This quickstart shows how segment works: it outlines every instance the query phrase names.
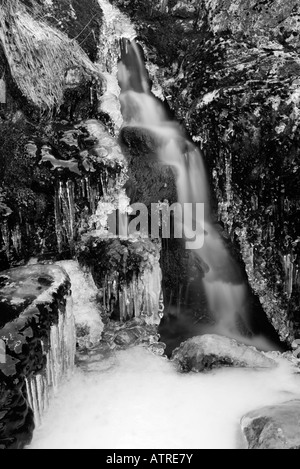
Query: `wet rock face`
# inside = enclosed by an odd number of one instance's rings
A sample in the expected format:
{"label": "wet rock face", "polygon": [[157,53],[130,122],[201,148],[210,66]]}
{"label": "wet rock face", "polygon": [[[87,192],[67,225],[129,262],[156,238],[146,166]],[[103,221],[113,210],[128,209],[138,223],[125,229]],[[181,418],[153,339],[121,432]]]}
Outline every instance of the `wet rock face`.
{"label": "wet rock face", "polygon": [[[65,181],[69,175],[77,176],[77,198],[88,198],[88,191],[101,192],[100,182],[94,179],[89,183],[89,177],[93,172],[88,153],[91,148],[91,141],[86,147],[83,139],[91,136],[87,130],[81,132],[82,141],[74,141],[79,132],[75,124],[81,124],[86,129],[85,122],[90,119],[107,119],[99,109],[98,94],[103,84],[98,66],[93,63],[97,49],[93,41],[98,41],[101,23],[102,12],[96,0],[89,0],[89,9],[84,11],[80,2],[68,0],[61,2],[33,2],[26,0],[22,2],[4,2],[0,21],[13,31],[5,30],[0,39],[0,99],[0,150],[0,270],[16,265],[32,256],[51,257],[61,249],[70,250],[67,229],[61,234],[61,240],[56,232],[56,223],[64,225],[65,220],[58,220],[54,200],[59,191],[60,180]],[[63,190],[72,196],[72,186]],[[38,46],[39,62],[34,58]],[[87,188],[79,177],[87,181]],[[82,156],[80,152],[88,152]],[[85,195],[80,192],[82,187]]]}
{"label": "wet rock face", "polygon": [[300,434],[299,430],[300,408],[300,400],[293,400],[277,406],[270,406],[251,412],[242,418],[241,424],[243,432],[248,444],[248,449],[300,449]]}
{"label": "wet rock face", "polygon": [[0,327],[4,327],[8,323],[13,321],[23,311],[32,304],[32,302],[52,285],[54,281],[53,276],[50,275],[48,271],[50,271],[49,267],[42,267],[38,269],[34,266],[29,266],[24,268],[20,268],[16,270],[6,271],[2,272],[0,279],[0,298],[1,306]]}
{"label": "wet rock face", "polygon": [[0,187],[0,242],[2,248],[0,254],[0,269],[29,257],[39,255],[45,258],[55,256],[55,253],[72,251],[76,237],[76,230],[82,218],[95,212],[100,199],[124,167],[124,158],[119,147],[102,123],[94,119],[83,120],[77,124],[58,121],[51,123],[51,130],[32,130],[21,118],[13,129],[8,121],[0,127],[0,142],[3,152],[0,159],[1,174]]}
{"label": "wet rock face", "polygon": [[232,339],[215,335],[205,335],[192,338],[185,342],[177,349],[173,352],[172,359],[175,363],[179,371],[184,372],[202,372],[209,371],[216,368],[221,368],[225,366],[233,367],[260,368],[271,368],[276,366],[276,362],[254,348],[239,343]]}
{"label": "wet rock face", "polygon": [[146,47],[148,59],[160,66],[158,78],[163,87],[166,98],[179,119],[183,121],[193,138],[202,148],[215,196],[215,206],[219,219],[242,254],[250,283],[268,316],[282,338],[291,341],[299,335],[300,322],[298,305],[300,297],[299,274],[299,65],[300,6],[296,1],[242,1],[212,0],[167,2],[167,9],[163,11],[160,3],[152,3],[147,12],[140,2],[126,2],[117,0],[113,3],[126,10],[138,24],[140,37]]}
{"label": "wet rock face", "polygon": [[177,195],[174,175],[171,169],[163,166],[157,160],[157,151],[159,144],[156,137],[149,130],[132,127],[123,127],[121,134],[121,145],[128,162],[128,172],[129,180],[127,185],[130,198],[132,203],[143,203],[150,209],[152,203],[162,202],[167,201],[171,204],[177,201]]}
{"label": "wet rock face", "polygon": [[0,339],[1,343],[0,366],[0,448],[21,449],[30,442],[35,424],[34,421],[33,410],[30,405],[26,381],[45,371],[46,363],[46,357],[50,347],[50,335],[51,327],[58,323],[59,315],[64,313],[66,306],[66,301],[70,288],[70,283],[66,273],[59,268],[54,266],[35,265],[2,272],[0,278],[0,302],[1,306],[0,319]]}

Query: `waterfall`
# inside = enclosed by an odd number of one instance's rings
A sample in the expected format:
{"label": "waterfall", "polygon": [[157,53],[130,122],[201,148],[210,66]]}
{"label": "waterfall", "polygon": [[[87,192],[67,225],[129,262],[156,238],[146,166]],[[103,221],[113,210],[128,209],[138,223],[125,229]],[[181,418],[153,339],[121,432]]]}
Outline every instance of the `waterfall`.
{"label": "waterfall", "polygon": [[[151,93],[148,74],[141,55],[138,45],[133,41],[123,38],[121,42],[121,57],[118,76],[121,89],[120,101],[125,126],[144,128],[153,134],[157,142],[157,156],[163,165],[169,165],[173,170],[176,181],[179,203],[184,204],[189,203],[193,206],[199,203],[204,204],[204,210],[205,218],[204,225],[197,225],[197,237],[201,237],[205,233],[204,245],[195,251],[196,255],[200,259],[205,271],[203,282],[209,308],[215,323],[215,332],[245,341],[244,335],[251,337],[253,333],[249,320],[248,304],[249,300],[248,287],[245,282],[242,271],[227,249],[221,237],[212,222],[212,211],[210,205],[210,190],[202,156],[199,150],[192,142],[187,139],[183,130],[178,124],[169,120],[163,104]],[[254,336],[252,342],[262,348],[268,349],[271,345],[259,337],[256,343]],[[190,231],[183,221],[184,233]],[[189,219],[193,219],[192,210]]]}
{"label": "waterfall", "polygon": [[72,298],[68,297],[65,312],[59,312],[58,323],[51,326],[49,348],[46,357],[46,369],[41,373],[37,374],[26,380],[27,396],[30,407],[34,413],[35,423],[38,428],[41,425],[43,416],[47,410],[52,397],[57,393],[60,384],[66,379],[70,377],[73,372],[75,364],[76,339],[75,322],[73,312],[73,305]]}

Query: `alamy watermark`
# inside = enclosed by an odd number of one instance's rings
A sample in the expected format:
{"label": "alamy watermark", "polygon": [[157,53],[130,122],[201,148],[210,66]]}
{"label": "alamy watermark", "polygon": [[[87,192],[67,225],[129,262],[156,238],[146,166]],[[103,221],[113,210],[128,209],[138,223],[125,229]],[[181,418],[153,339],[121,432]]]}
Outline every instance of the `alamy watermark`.
{"label": "alamy watermark", "polygon": [[[185,239],[187,249],[192,250],[196,250],[203,247],[205,237],[204,222],[204,203],[175,203],[171,206],[167,203],[157,203],[151,204],[151,210],[145,205],[141,203],[136,203],[129,206],[126,211],[119,209],[110,211],[107,222],[107,227],[110,237],[115,238],[122,236],[134,236],[137,232],[142,237],[156,239],[162,238],[167,239],[175,238],[178,239]],[[100,207],[105,211],[105,203]]]}
{"label": "alamy watermark", "polygon": [[6,363],[6,345],[4,341],[5,340],[0,339],[0,365]]}

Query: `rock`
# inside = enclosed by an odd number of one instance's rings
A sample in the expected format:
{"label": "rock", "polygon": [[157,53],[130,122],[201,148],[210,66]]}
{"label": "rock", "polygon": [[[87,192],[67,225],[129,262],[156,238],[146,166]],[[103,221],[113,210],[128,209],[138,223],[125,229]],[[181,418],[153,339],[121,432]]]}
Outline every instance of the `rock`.
{"label": "rock", "polygon": [[276,362],[264,354],[253,347],[250,347],[237,342],[236,340],[216,335],[206,335],[195,337],[186,341],[177,349],[172,353],[172,361],[174,361],[179,371],[184,372],[202,372],[209,371],[215,368],[228,367],[265,368],[271,368],[276,366]]}
{"label": "rock", "polygon": [[116,332],[114,339],[115,344],[122,347],[127,346],[143,344],[150,344],[155,341],[160,339],[158,335],[153,335],[152,327],[145,324],[145,326],[128,327],[126,322],[125,325],[120,330]]}
{"label": "rock", "polygon": [[90,349],[83,352],[78,353],[77,358],[77,364],[83,371],[87,373],[96,372],[101,372],[106,371],[110,369],[115,365],[116,359],[115,354],[109,345],[105,343],[102,343]]}
{"label": "rock", "polygon": [[251,412],[242,418],[241,422],[241,426],[249,447],[248,449],[300,449],[300,400],[294,400],[278,405],[270,406]]}
{"label": "rock", "polygon": [[66,289],[69,287],[69,279],[65,272],[57,266],[37,264],[8,270],[0,273],[0,301],[1,305],[0,328],[8,324],[12,325],[14,320],[19,317],[19,321],[23,320],[24,323],[28,322],[30,317],[35,315],[40,305],[50,303],[54,296],[62,287]]}
{"label": "rock", "polygon": [[123,347],[127,347],[133,345],[137,342],[137,338],[135,334],[132,330],[122,330],[115,335],[114,341],[117,345]]}
{"label": "rock", "polygon": [[156,355],[161,356],[165,355],[166,345],[167,344],[161,343],[152,343],[148,348],[150,351]]}
{"label": "rock", "polygon": [[[68,298],[70,290],[70,281],[65,271],[54,265],[31,265],[0,272],[0,302],[1,306],[0,325],[0,344],[4,345],[0,355],[0,448],[20,449],[30,443],[35,424],[41,417],[34,403],[35,395],[32,391],[38,383],[45,393],[51,394],[53,386],[58,384],[71,368],[74,362],[75,346],[75,330],[73,318],[69,306]],[[49,361],[53,365],[52,374],[48,372],[51,367]]]}
{"label": "rock", "polygon": [[[98,66],[93,63],[97,56],[102,20],[102,11],[97,0],[88,0],[84,8],[79,1],[60,0],[42,1],[22,0],[18,2],[6,2],[1,9],[0,68],[0,137],[1,147],[0,164],[1,168],[0,185],[0,270],[18,265],[31,256],[38,256],[43,259],[56,256],[59,251],[68,251],[73,240],[73,215],[80,217],[85,206],[94,211],[102,176],[101,171],[107,162],[111,169],[118,159],[114,154],[93,163],[91,170],[91,155],[86,159],[80,159],[79,151],[87,149],[81,141],[75,152],[75,145],[66,145],[65,133],[78,134],[75,124],[82,122],[86,129],[86,119],[100,119],[98,98],[105,83]],[[41,165],[39,159],[43,148],[49,148],[49,154]],[[58,199],[67,193],[70,197],[70,205]],[[8,38],[5,31],[9,24],[15,32]],[[52,112],[48,112],[53,105],[57,108],[57,114],[54,120]],[[81,173],[83,177],[82,182],[75,184]],[[91,176],[91,172],[97,170],[98,178]],[[37,48],[39,52],[38,64],[35,59]],[[41,117],[45,110],[47,115],[45,119]],[[32,121],[27,120],[28,114],[32,117]],[[61,191],[54,189],[60,185]],[[66,176],[61,179],[62,172]]]}
{"label": "rock", "polygon": [[177,201],[176,187],[173,172],[169,167],[163,167],[156,157],[156,154],[160,144],[155,133],[145,129],[129,126],[122,128],[121,137],[121,145],[124,153],[128,161],[128,173],[133,186],[131,192],[132,203],[141,202],[150,208],[152,203],[156,203],[160,201],[168,200],[171,204]]}

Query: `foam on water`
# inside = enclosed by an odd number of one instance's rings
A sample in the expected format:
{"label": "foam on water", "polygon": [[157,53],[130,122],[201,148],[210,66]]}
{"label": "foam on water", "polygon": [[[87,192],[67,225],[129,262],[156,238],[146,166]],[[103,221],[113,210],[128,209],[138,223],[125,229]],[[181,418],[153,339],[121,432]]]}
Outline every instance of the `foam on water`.
{"label": "foam on water", "polygon": [[239,424],[241,417],[247,412],[264,406],[283,402],[299,396],[300,375],[294,375],[289,364],[284,362],[275,370],[263,371],[236,369],[225,369],[208,374],[195,374],[181,375],[176,372],[171,362],[153,355],[145,349],[139,347],[117,353],[115,365],[110,369],[101,373],[85,374],[78,370],[71,381],[63,387],[45,418],[44,423],[35,434],[31,449],[129,449],[165,449],[170,448],[179,449],[236,449],[244,447]]}

